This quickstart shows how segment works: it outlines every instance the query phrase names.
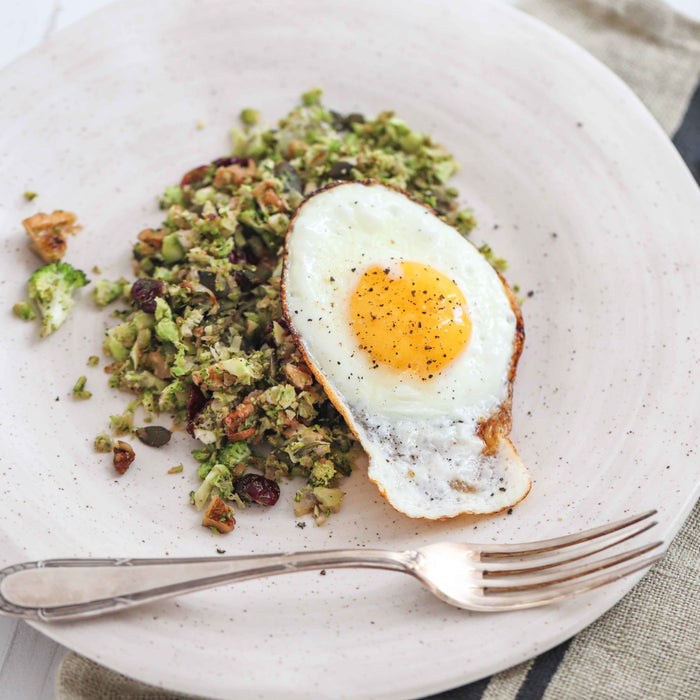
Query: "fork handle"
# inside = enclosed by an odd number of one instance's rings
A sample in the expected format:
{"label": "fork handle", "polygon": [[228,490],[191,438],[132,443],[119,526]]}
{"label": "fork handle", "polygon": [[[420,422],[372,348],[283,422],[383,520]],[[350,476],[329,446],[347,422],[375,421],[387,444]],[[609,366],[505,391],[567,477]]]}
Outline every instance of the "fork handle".
{"label": "fork handle", "polygon": [[394,552],[386,550],[359,550],[341,549],[333,550],[246,556],[195,558],[111,559],[56,559],[22,563],[0,570],[0,612],[16,617],[50,622],[95,616],[186,593],[210,588],[226,583],[296,572],[332,568],[353,567],[386,569],[412,573],[417,552]]}

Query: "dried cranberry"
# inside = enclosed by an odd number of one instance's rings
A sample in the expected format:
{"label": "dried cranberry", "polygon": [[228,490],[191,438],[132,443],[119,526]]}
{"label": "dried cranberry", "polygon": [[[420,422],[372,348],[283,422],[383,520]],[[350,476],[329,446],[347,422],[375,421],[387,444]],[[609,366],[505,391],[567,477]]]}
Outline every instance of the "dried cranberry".
{"label": "dried cranberry", "polygon": [[280,495],[280,489],[277,483],[260,475],[251,474],[247,474],[235,480],[234,485],[235,491],[244,501],[253,502],[263,505],[270,506],[274,505],[277,501]]}
{"label": "dried cranberry", "polygon": [[189,434],[194,436],[194,420],[208,402],[207,398],[196,384],[192,384],[186,406],[186,416],[188,421],[187,430]]}
{"label": "dried cranberry", "polygon": [[195,168],[189,171],[182,177],[180,185],[183,186],[196,184],[202,181],[210,170],[210,166],[203,165]]}
{"label": "dried cranberry", "polygon": [[227,257],[230,262],[234,264],[238,264],[245,265],[251,264],[251,261],[249,253],[246,249],[242,248],[236,248],[229,253]]}
{"label": "dried cranberry", "polygon": [[131,298],[139,308],[149,313],[153,313],[156,308],[156,299],[163,296],[165,291],[165,286],[164,281],[147,278],[140,278],[135,281],[131,288]]}
{"label": "dried cranberry", "polygon": [[213,165],[218,168],[219,167],[226,167],[231,165],[238,164],[243,167],[247,167],[250,163],[251,159],[248,157],[231,156],[229,157],[224,157],[217,159],[213,161]]}

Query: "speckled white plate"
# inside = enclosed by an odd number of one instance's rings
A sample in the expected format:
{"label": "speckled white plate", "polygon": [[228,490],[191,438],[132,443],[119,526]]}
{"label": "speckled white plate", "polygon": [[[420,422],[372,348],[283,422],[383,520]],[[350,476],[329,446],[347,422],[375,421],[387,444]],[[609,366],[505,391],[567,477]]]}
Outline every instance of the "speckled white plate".
{"label": "speckled white plate", "polygon": [[[692,377],[699,359],[697,308],[692,305],[700,262],[700,197],[696,186],[663,132],[624,85],[588,55],[549,30],[508,8],[481,2],[322,2],[127,1],[98,12],[0,74],[0,187],[2,358],[0,550],[3,565],[47,556],[211,556],[221,546],[230,554],[345,546],[411,547],[440,539],[508,541],[554,536],[652,507],[660,509],[659,535],[672,537],[698,493],[697,443],[700,385]],[[317,84],[326,87],[326,103],[342,111],[376,112],[389,107],[451,148],[463,166],[456,183],[479,217],[475,242],[487,241],[511,262],[509,277],[523,291],[527,340],[516,386],[513,440],[534,476],[532,494],[509,515],[435,523],[415,522],[393,513],[359,471],[350,479],[344,511],[323,527],[296,528],[289,497],[268,512],[241,512],[234,535],[217,538],[200,526],[186,496],[196,481],[184,435],[165,451],[139,449],[138,461],[123,478],[114,478],[108,459],[92,451],[92,439],[125,404],[125,397],[108,390],[102,368],[88,368],[87,356],[99,353],[108,315],[93,308],[87,288],[67,324],[48,340],[9,313],[37,261],[28,251],[19,220],[36,211],[64,208],[77,212],[84,229],[70,244],[67,260],[87,270],[98,264],[106,277],[129,273],[130,245],[140,228],[160,222],[155,196],[188,169],[228,151],[227,130],[242,107],[257,106],[270,122],[287,112],[301,92]],[[40,627],[47,635],[103,664],[145,681],[193,693],[234,698],[399,698],[423,696],[498,671],[552,646],[591,622],[628,591],[634,580],[552,607],[505,615],[472,615],[441,604],[407,577],[372,571],[331,571],[236,585],[85,623]],[[70,388],[79,375],[87,374],[91,401],[73,401]],[[187,467],[180,476],[165,473],[182,460]],[[31,204],[21,197],[27,188],[40,194]]]}

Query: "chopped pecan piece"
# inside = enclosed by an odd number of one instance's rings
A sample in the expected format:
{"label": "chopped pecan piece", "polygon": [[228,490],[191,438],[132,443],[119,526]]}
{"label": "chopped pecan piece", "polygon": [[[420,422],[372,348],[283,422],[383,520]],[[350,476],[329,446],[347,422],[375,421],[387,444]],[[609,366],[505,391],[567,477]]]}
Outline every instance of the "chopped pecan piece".
{"label": "chopped pecan piece", "polygon": [[29,248],[48,263],[60,260],[66,252],[68,235],[74,235],[82,228],[76,224],[77,218],[75,214],[66,211],[56,210],[52,214],[38,213],[23,220],[22,224],[32,240]]}
{"label": "chopped pecan piece", "polygon": [[218,496],[213,496],[203,515],[202,525],[206,527],[212,527],[218,530],[221,534],[230,532],[234,529],[235,523],[234,511]]}
{"label": "chopped pecan piece", "polygon": [[147,248],[140,251],[146,254],[153,254],[160,250],[161,250],[163,241],[167,231],[160,229],[156,229],[146,228],[139,233],[137,237]]}
{"label": "chopped pecan piece", "polygon": [[155,376],[161,379],[168,379],[171,375],[170,369],[167,361],[161,350],[155,350],[149,352],[146,356],[146,364],[151,367]]}
{"label": "chopped pecan piece", "polygon": [[309,147],[307,143],[301,140],[294,139],[290,143],[288,147],[287,153],[287,157],[290,159],[304,154]]}
{"label": "chopped pecan piece", "polygon": [[[254,413],[255,409],[252,404],[244,401],[238,405],[235,409],[224,418],[224,424],[228,438],[232,441],[234,435],[239,433],[238,428],[244,421]],[[245,439],[240,437],[236,439]]]}
{"label": "chopped pecan piece", "polygon": [[304,369],[290,362],[284,365],[284,372],[289,381],[297,388],[301,390],[305,390],[311,386],[313,382],[313,379],[309,373]]}
{"label": "chopped pecan piece", "polygon": [[113,454],[114,452],[113,463],[116,471],[120,474],[124,474],[132,462],[134,461],[135,455],[133,448],[127,443],[123,441],[117,441],[113,447]]}
{"label": "chopped pecan piece", "polygon": [[232,184],[239,186],[256,175],[256,165],[254,160],[250,159],[245,166],[239,163],[217,168],[213,183],[215,187],[222,187]]}
{"label": "chopped pecan piece", "polygon": [[265,180],[256,185],[252,192],[254,196],[260,205],[266,208],[270,208],[278,212],[286,210],[286,207],[284,202],[277,193],[275,189],[275,183],[270,180]]}
{"label": "chopped pecan piece", "polygon": [[227,436],[230,442],[234,442],[248,439],[253,437],[257,431],[253,427],[247,429],[233,433],[227,432]]}

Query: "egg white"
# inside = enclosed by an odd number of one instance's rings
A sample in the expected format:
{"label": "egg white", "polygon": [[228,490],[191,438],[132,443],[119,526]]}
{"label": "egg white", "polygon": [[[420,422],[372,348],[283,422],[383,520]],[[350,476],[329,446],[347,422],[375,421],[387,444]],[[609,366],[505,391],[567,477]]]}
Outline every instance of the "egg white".
{"label": "egg white", "polygon": [[[503,282],[476,248],[424,206],[399,191],[377,183],[342,183],[314,194],[301,205],[290,224],[283,277],[283,296],[286,315],[306,359],[370,456],[369,476],[395,508],[413,517],[440,518],[466,513],[496,512],[520,500],[530,488],[530,479],[511,444],[504,436],[492,454],[484,454],[485,444],[478,434],[479,425],[509,402],[518,320]],[[391,266],[402,260],[427,264],[454,281],[466,299],[472,327],[470,341],[463,351],[432,379],[426,382],[408,372],[399,372],[382,364],[374,368],[368,353],[362,350],[350,325],[350,300],[359,278],[367,268]]]}

